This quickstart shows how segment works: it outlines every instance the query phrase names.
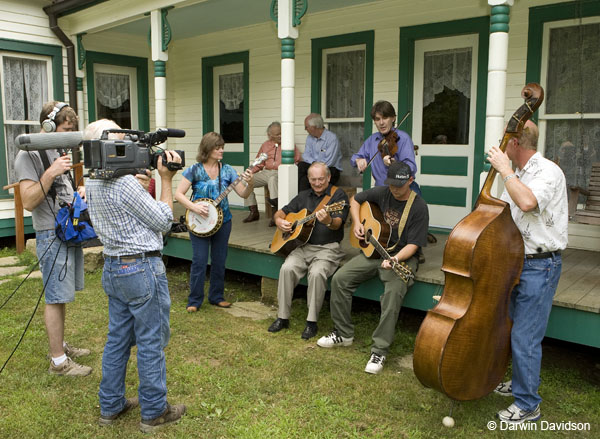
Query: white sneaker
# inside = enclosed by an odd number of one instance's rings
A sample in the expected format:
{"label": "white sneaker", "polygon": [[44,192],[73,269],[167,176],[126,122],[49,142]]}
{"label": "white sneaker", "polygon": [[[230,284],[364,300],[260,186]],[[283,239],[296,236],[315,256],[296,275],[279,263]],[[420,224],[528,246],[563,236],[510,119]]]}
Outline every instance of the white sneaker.
{"label": "white sneaker", "polygon": [[515,424],[521,423],[527,421],[537,421],[541,416],[539,405],[539,403],[533,410],[529,411],[521,410],[517,405],[513,403],[507,409],[499,411],[497,414],[497,416],[500,420],[508,423]]}
{"label": "white sneaker", "polygon": [[345,338],[338,335],[336,330],[334,330],[329,334],[322,337],[317,341],[317,345],[321,347],[328,348],[339,346],[350,346],[353,342],[353,338]]}
{"label": "white sneaker", "polygon": [[503,396],[512,396],[512,380],[509,381],[500,383],[496,388],[494,391],[495,393],[500,395]]}
{"label": "white sneaker", "polygon": [[383,370],[383,366],[386,356],[375,353],[371,353],[371,356],[365,368],[365,372],[372,374],[379,374]]}

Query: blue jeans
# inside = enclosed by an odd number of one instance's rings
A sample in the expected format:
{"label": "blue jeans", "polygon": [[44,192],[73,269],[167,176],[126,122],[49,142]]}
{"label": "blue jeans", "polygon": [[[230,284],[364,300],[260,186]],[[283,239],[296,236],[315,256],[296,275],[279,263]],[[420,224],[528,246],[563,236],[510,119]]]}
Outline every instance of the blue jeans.
{"label": "blue jeans", "polygon": [[540,374],[542,354],[541,342],[543,340],[552,306],[553,299],[561,273],[562,263],[561,255],[542,259],[525,259],[519,284],[512,291],[510,306],[510,313],[513,323],[511,334],[512,362],[512,392],[517,406],[523,410],[533,410],[541,401],[538,391],[540,383]]}
{"label": "blue jeans", "polygon": [[160,257],[139,258],[132,262],[121,261],[119,257],[106,257],[102,277],[103,286],[109,300],[109,324],[107,341],[104,350],[102,362],[102,379],[100,384],[99,397],[102,416],[110,416],[120,412],[126,403],[125,394],[125,377],[131,347],[137,344],[137,363],[139,379],[138,392],[142,419],[147,420],[156,418],[164,412],[167,403],[166,366],[164,350],[170,338],[169,315],[171,303],[164,264]]}
{"label": "blue jeans", "polygon": [[232,221],[226,221],[215,234],[209,237],[199,237],[190,233],[190,237],[193,253],[190,276],[190,293],[188,299],[188,306],[194,306],[199,308],[202,304],[204,299],[204,286],[208,261],[209,251],[210,250],[211,263],[210,280],[208,299],[210,303],[215,304],[224,301],[224,286],[225,264],[228,248],[228,242],[232,226]]}

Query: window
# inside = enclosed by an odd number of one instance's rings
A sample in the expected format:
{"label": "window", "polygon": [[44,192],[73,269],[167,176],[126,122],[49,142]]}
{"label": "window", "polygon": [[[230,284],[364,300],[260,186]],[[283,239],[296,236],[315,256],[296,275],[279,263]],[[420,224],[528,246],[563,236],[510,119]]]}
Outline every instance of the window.
{"label": "window", "polygon": [[103,64],[95,64],[94,68],[95,82],[95,94],[96,116],[98,120],[104,118],[113,120],[124,129],[137,129],[138,125],[137,111],[131,111],[138,108],[137,95],[137,88],[136,69],[132,67],[107,65]]}
{"label": "window", "polygon": [[235,64],[215,67],[213,70],[214,80],[214,117],[215,131],[222,135],[227,146],[227,151],[244,152],[244,83],[243,64]]}
{"label": "window", "polygon": [[323,50],[323,73],[322,102],[321,106],[324,110],[322,115],[329,130],[337,135],[342,152],[344,173],[339,184],[354,186],[361,186],[362,178],[355,167],[350,166],[350,158],[360,147],[364,141],[365,99],[365,79],[366,49],[364,45],[333,48]]}
{"label": "window", "polygon": [[600,102],[597,97],[600,92],[600,18],[581,19],[546,23],[544,29],[542,64],[542,85],[545,90],[545,101],[540,110],[540,144],[544,146],[544,156],[558,163],[565,174],[568,186],[577,186],[587,189],[590,183],[590,175],[592,163],[600,161]]}
{"label": "window", "polygon": [[9,183],[14,183],[16,178],[14,170],[14,160],[18,151],[13,141],[17,135],[27,133],[36,133],[40,131],[39,116],[43,104],[51,99],[49,92],[51,88],[51,59],[48,57],[0,52],[2,99],[4,134],[6,146],[6,167]]}

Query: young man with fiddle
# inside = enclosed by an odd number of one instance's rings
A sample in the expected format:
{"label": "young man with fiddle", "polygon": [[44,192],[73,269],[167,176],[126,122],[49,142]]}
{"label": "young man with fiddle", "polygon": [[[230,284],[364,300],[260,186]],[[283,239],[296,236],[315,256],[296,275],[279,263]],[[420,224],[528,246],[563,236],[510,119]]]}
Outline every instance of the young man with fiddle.
{"label": "young man with fiddle", "polygon": [[[288,328],[294,289],[302,277],[306,275],[308,279],[307,304],[309,310],[305,328],[302,334],[303,339],[307,340],[318,334],[317,321],[327,287],[327,279],[335,272],[344,256],[340,243],[343,238],[343,226],[348,214],[348,197],[344,191],[330,184],[331,177],[327,165],[321,162],[314,162],[307,171],[311,188],[301,192],[285,206],[274,214],[275,223],[282,232],[291,232],[293,224],[286,220],[287,214],[305,209],[316,213],[313,230],[307,243],[293,250],[287,257],[280,270],[278,285],[278,317],[267,330],[271,332],[278,332],[284,328]],[[344,201],[347,205],[340,211],[328,213],[324,206]]]}
{"label": "young man with fiddle", "polygon": [[[366,169],[369,162],[373,158],[371,165],[372,173],[376,186],[384,186],[388,168],[392,162],[404,162],[409,165],[413,178],[417,170],[415,159],[413,142],[408,134],[394,127],[396,120],[396,113],[392,104],[387,101],[378,101],[372,106],[371,115],[378,131],[365,140],[358,152],[353,155],[350,160],[352,166],[357,167],[361,173]],[[414,183],[412,189],[419,193],[417,188]],[[397,150],[392,154],[392,148]]]}
{"label": "young man with fiddle", "polygon": [[[519,283],[511,292],[510,313],[513,323],[511,334],[512,368],[512,380],[498,385],[496,392],[502,395],[514,397],[514,403],[497,413],[499,420],[511,423],[539,420],[541,396],[537,393],[539,387],[543,340],[562,268],[561,250],[566,248],[568,240],[568,206],[565,177],[560,167],[537,152],[538,128],[533,122],[527,120],[520,138],[511,138],[504,153],[497,147],[491,147],[487,158],[503,179],[505,186],[501,199],[509,203],[512,217],[523,238],[525,249],[524,261]],[[516,167],[516,171],[511,167],[510,160]]]}
{"label": "young man with fiddle", "polygon": [[361,204],[367,202],[378,207],[383,215],[383,220],[391,229],[389,241],[382,244],[390,255],[392,260],[371,259],[360,253],[342,266],[332,278],[330,306],[334,329],[331,333],[320,338],[317,343],[320,347],[329,348],[339,346],[349,346],[353,343],[354,329],[351,318],[351,309],[353,293],[360,284],[378,275],[384,286],[384,291],[380,298],[381,304],[381,314],[379,323],[372,336],[373,341],[370,358],[365,369],[366,373],[377,374],[382,371],[384,362],[394,338],[396,325],[404,296],[413,282],[409,279],[405,281],[391,270],[392,264],[403,263],[414,273],[418,267],[418,252],[420,248],[426,246],[429,218],[427,205],[421,197],[411,190],[410,186],[414,179],[409,165],[401,161],[390,164],[385,182],[386,186],[378,186],[357,194],[352,198],[350,210],[354,233],[357,238],[364,241],[366,231],[360,216]]}

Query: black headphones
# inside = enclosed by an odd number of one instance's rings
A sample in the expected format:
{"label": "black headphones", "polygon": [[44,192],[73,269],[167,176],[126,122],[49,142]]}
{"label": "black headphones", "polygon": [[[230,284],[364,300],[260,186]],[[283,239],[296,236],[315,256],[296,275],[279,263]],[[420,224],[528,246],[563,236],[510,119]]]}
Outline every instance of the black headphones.
{"label": "black headphones", "polygon": [[57,114],[64,108],[68,106],[68,104],[63,102],[58,102],[54,107],[51,113],[48,114],[47,118],[43,121],[41,125],[44,132],[51,133],[56,131],[56,124],[54,120]]}

